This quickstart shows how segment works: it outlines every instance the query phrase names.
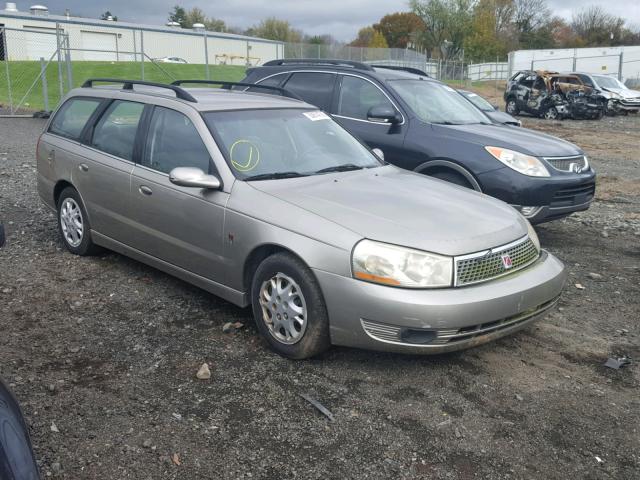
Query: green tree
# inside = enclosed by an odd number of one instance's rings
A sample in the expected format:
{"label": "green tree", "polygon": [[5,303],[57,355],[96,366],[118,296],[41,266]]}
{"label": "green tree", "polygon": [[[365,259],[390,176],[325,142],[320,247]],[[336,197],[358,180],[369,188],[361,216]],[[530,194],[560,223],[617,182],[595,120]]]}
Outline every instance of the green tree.
{"label": "green tree", "polygon": [[[211,31],[224,32],[229,31],[224,21],[220,19],[212,18],[207,18],[204,23],[207,30]],[[233,33],[235,32],[230,32]],[[239,33],[241,32],[236,32]]]}
{"label": "green tree", "polygon": [[394,48],[406,48],[408,44],[416,34],[422,35],[425,29],[425,25],[422,19],[413,12],[398,12],[386,15],[381,18],[379,22],[373,25],[374,29],[383,34],[389,47]]}
{"label": "green tree", "polygon": [[171,22],[175,22],[179,23],[183,28],[185,23],[186,17],[186,12],[184,8],[178,5],[174,5],[173,10],[169,12],[168,21]]}
{"label": "green tree", "polygon": [[247,31],[256,36],[267,39],[294,43],[301,42],[302,38],[302,34],[300,31],[293,28],[288,21],[278,19],[274,17],[269,17],[251,28]]}
{"label": "green tree", "polygon": [[430,57],[434,51],[439,51],[442,58],[447,59],[459,57],[463,51],[464,41],[470,29],[474,0],[410,0],[410,6],[413,12],[421,18],[427,27],[420,37],[420,42]]}
{"label": "green tree", "polygon": [[207,20],[207,18],[204,12],[198,7],[195,7],[185,12],[184,21],[181,25],[185,28],[192,28],[194,24],[200,23],[204,25]]}
{"label": "green tree", "polygon": [[475,61],[480,61],[495,60],[496,57],[502,57],[507,53],[505,44],[500,40],[498,36],[496,4],[494,0],[480,0],[474,10],[470,32],[464,41],[465,55]]}

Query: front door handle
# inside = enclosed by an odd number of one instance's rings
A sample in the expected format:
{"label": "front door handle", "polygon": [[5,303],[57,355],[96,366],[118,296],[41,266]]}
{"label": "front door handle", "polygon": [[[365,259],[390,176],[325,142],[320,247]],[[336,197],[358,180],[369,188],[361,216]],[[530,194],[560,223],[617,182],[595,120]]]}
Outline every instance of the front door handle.
{"label": "front door handle", "polygon": [[82,172],[86,172],[90,169],[89,168],[86,164],[81,164],[80,163],[79,168]]}
{"label": "front door handle", "polygon": [[148,196],[153,194],[152,189],[147,186],[143,185],[139,187],[139,189],[140,193]]}

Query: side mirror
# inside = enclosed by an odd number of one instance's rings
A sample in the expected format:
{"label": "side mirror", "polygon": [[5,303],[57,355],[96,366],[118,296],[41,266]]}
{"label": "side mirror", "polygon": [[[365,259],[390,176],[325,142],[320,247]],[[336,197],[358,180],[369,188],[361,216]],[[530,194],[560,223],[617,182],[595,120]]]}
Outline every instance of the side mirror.
{"label": "side mirror", "polygon": [[379,159],[383,161],[385,160],[384,156],[384,152],[380,149],[379,148],[376,148],[372,149],[372,151]]}
{"label": "side mirror", "polygon": [[497,105],[492,105],[492,107],[493,107],[495,111],[500,111],[500,107]]}
{"label": "side mirror", "polygon": [[370,121],[379,123],[394,124],[400,123],[400,116],[396,110],[392,107],[383,105],[379,105],[370,108],[367,114],[367,119]]}
{"label": "side mirror", "polygon": [[206,174],[200,169],[192,167],[179,167],[172,170],[169,175],[169,178],[172,183],[179,186],[218,190],[221,186],[221,183],[218,177]]}

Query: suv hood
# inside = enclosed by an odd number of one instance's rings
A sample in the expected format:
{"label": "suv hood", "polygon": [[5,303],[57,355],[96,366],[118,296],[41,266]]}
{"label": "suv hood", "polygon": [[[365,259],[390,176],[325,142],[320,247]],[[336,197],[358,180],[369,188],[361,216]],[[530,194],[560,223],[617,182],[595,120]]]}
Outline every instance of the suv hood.
{"label": "suv hood", "polygon": [[523,128],[505,130],[505,126],[476,124],[464,125],[447,125],[433,124],[432,126],[438,135],[447,136],[458,142],[466,142],[475,144],[481,147],[488,146],[502,147],[538,157],[572,156],[581,155],[582,151],[575,145],[555,137]]}
{"label": "suv hood", "polygon": [[458,255],[471,253],[509,243],[527,234],[527,221],[507,204],[482,194],[442,181],[389,166],[371,169],[282,180],[248,182],[252,187],[333,222],[365,238],[446,255]]}
{"label": "suv hood", "polygon": [[640,92],[627,89],[619,88],[604,88],[603,86],[602,90],[609,92],[615,93],[621,96],[622,98],[627,99],[635,99],[640,98]]}

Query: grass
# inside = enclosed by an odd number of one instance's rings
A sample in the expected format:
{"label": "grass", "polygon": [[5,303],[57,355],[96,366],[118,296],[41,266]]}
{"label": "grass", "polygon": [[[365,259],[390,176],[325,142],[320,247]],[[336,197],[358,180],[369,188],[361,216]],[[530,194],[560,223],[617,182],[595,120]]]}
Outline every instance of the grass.
{"label": "grass", "polygon": [[[10,61],[0,63],[0,105],[8,106],[9,102],[9,85],[7,81],[7,69],[9,74],[12,102],[14,106],[21,102],[21,109],[34,111],[43,110],[45,106],[42,85],[39,80],[29,94],[25,97],[29,88],[40,73],[40,62],[32,61]],[[86,61],[71,62],[73,86],[78,88],[87,78],[123,78],[140,80],[142,76],[142,67],[140,63],[132,62]],[[168,83],[176,79],[206,79],[206,70],[204,64],[154,64],[150,62],[144,62],[144,80],[149,81]],[[48,90],[49,109],[54,109],[60,99],[60,83],[58,79],[58,64],[52,61],[48,66],[46,74]],[[238,81],[243,78],[246,67],[238,66],[215,65],[209,67],[210,78],[225,81]],[[68,90],[68,85],[66,65],[62,62],[63,90],[65,94]]]}

